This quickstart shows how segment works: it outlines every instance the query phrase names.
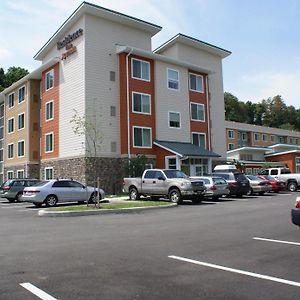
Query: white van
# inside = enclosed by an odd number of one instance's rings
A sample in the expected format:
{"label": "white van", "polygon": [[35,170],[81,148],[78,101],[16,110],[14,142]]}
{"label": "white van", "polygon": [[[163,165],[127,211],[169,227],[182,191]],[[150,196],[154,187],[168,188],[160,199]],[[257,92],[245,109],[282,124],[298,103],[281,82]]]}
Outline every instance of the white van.
{"label": "white van", "polygon": [[236,172],[237,170],[236,166],[234,165],[227,164],[225,165],[216,165],[214,168],[214,172]]}

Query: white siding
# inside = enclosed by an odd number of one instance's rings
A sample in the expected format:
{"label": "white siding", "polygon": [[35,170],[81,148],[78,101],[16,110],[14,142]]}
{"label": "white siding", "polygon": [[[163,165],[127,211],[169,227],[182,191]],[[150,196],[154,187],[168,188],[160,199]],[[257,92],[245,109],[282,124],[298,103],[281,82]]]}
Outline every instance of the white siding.
{"label": "white siding", "polygon": [[[156,137],[158,140],[162,140],[184,142],[191,142],[190,131],[189,104],[188,77],[188,73],[187,69],[157,61],[155,62],[155,83],[156,117]],[[167,68],[173,69],[179,71],[179,90],[174,90],[168,89],[167,80]],[[168,111],[180,112],[181,118],[181,128],[169,128]]]}
{"label": "white siding", "polygon": [[[116,153],[111,153],[111,142],[117,142],[117,154],[120,155],[120,120],[119,103],[120,99],[119,92],[119,58],[116,52],[116,44],[123,45],[127,45],[151,51],[151,35],[142,31],[90,15],[86,15],[86,31],[85,35],[86,43],[86,115],[91,116],[95,115],[99,120],[99,124],[102,133],[101,156],[115,156]],[[117,109],[117,117],[110,117],[110,106],[115,106]],[[110,81],[110,71],[116,72],[116,81]]]}

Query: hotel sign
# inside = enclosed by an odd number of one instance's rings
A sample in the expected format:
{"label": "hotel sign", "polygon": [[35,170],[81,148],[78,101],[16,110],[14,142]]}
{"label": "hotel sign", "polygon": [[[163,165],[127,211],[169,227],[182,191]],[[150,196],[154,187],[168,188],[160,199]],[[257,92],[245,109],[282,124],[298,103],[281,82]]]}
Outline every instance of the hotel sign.
{"label": "hotel sign", "polygon": [[72,34],[67,35],[62,41],[57,42],[57,49],[59,50],[65,47],[65,48],[67,51],[63,53],[61,59],[64,60],[69,56],[77,51],[76,45],[75,47],[72,43],[72,42],[82,35],[83,35],[83,29],[80,28],[75,32]]}

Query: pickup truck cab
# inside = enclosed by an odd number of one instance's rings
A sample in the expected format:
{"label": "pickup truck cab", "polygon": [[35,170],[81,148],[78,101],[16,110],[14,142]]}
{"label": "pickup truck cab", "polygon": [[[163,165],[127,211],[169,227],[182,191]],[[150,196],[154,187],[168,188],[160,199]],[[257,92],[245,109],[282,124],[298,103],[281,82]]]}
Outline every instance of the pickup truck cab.
{"label": "pickup truck cab", "polygon": [[300,186],[300,174],[298,173],[291,173],[291,172],[288,168],[284,168],[280,167],[282,168],[269,168],[259,172],[259,175],[269,175],[278,180],[285,182],[286,187],[289,191],[293,192],[297,191]]}
{"label": "pickup truck cab", "polygon": [[134,178],[123,178],[123,191],[129,194],[130,200],[136,200],[140,198],[140,196],[151,196],[152,200],[162,197],[168,197],[171,202],[176,203],[180,203],[184,199],[190,199],[194,202],[201,202],[206,190],[203,180],[191,179],[181,171],[172,169],[149,169],[144,171],[142,177]]}

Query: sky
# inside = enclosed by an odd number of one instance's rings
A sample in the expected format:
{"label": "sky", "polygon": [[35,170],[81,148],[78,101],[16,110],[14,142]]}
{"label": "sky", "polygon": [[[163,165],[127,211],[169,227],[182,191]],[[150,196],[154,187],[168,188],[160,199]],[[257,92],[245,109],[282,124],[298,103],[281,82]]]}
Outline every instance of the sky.
{"label": "sky", "polygon": [[[224,91],[230,92],[244,102],[249,101],[256,102],[278,95],[282,96],[286,104],[300,108],[300,98],[298,90],[300,86],[300,41],[299,37],[300,19],[300,0],[253,0],[249,1],[241,0],[98,0],[89,0],[89,2],[136,17],[163,27],[162,31],[153,37],[152,48],[154,49],[178,33],[182,33],[231,51],[231,55],[223,60],[223,69]],[[78,0],[0,0],[0,66],[6,70],[12,66],[18,66],[32,71],[41,64],[32,58],[52,35],[82,2]]]}

